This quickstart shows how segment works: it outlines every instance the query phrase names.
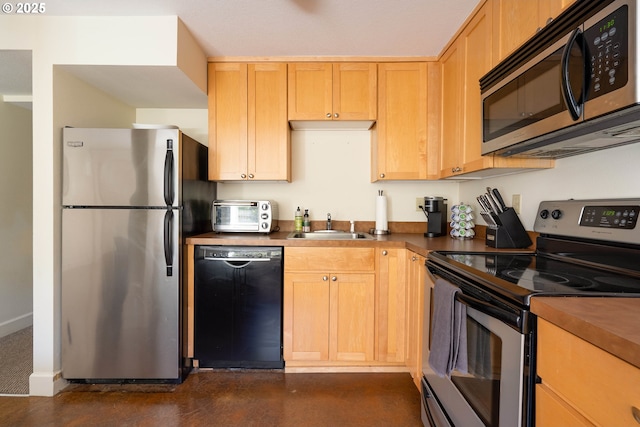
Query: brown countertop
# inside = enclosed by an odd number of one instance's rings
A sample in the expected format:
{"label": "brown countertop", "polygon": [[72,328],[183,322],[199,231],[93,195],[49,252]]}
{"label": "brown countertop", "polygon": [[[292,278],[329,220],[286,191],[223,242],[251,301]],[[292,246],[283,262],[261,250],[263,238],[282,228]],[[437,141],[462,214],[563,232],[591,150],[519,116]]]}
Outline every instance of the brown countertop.
{"label": "brown countertop", "polygon": [[[544,297],[533,297],[530,310],[537,315],[630,363],[640,368],[640,298]],[[495,251],[496,249],[487,247],[483,238],[467,240],[454,239],[448,236],[433,238],[424,237],[422,233],[396,233],[376,236],[376,240],[288,240],[289,231],[281,231],[265,235],[257,233],[207,233],[187,238],[186,243],[194,245],[265,245],[291,247],[368,247],[405,248],[424,256],[431,251]],[[514,251],[506,248],[498,251]]]}
{"label": "brown countertop", "polygon": [[583,297],[533,297],[531,301],[531,312],[616,356],[639,368],[640,364],[640,298],[605,298]]}
{"label": "brown countertop", "polygon": [[418,233],[394,233],[386,235],[378,235],[375,240],[317,240],[287,239],[290,231],[281,231],[263,235],[256,233],[229,233],[219,234],[211,232],[187,238],[186,243],[193,245],[266,245],[292,247],[307,247],[311,246],[328,247],[369,247],[406,248],[426,257],[429,251],[494,251],[495,249],[486,246],[484,239],[474,239],[466,240],[454,239],[447,235],[430,239]]}

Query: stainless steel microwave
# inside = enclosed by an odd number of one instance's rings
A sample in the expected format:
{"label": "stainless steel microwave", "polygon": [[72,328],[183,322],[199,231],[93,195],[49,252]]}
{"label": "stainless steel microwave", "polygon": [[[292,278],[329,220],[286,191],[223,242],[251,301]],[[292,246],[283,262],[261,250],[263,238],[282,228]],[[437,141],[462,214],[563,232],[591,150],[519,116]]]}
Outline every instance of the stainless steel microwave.
{"label": "stainless steel microwave", "polygon": [[585,0],[577,2],[480,80],[483,122],[482,154],[492,153],[502,156],[549,158],[559,158],[638,141],[640,137],[640,95],[637,82],[638,60],[638,9],[636,0]]}
{"label": "stainless steel microwave", "polygon": [[214,232],[253,232],[268,233],[276,229],[278,222],[278,207],[276,202],[268,200],[215,200],[212,204],[212,227]]}

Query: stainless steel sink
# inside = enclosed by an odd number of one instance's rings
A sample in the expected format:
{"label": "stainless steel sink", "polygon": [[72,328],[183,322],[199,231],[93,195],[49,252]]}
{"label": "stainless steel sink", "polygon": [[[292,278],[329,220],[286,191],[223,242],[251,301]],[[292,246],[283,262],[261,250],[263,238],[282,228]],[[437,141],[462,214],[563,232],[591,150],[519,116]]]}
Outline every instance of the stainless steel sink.
{"label": "stainless steel sink", "polygon": [[355,233],[337,230],[318,230],[313,232],[293,232],[288,235],[286,239],[296,239],[319,240],[372,240],[376,238],[368,233],[354,232]]}

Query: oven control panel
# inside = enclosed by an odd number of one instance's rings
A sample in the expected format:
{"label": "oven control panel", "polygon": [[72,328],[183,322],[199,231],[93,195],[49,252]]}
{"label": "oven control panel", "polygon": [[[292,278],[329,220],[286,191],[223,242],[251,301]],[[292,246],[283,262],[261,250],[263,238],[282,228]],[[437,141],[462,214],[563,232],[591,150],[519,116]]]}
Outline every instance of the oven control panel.
{"label": "oven control panel", "polygon": [[610,206],[585,206],[583,210],[579,223],[582,226],[592,227],[613,228],[633,229],[636,225],[637,216],[639,212],[640,206],[636,205]]}
{"label": "oven control panel", "polygon": [[544,201],[540,203],[534,226],[534,231],[544,234],[600,240],[634,244],[640,244],[640,227],[636,227],[640,213],[640,199],[603,199],[601,200],[576,200]]}

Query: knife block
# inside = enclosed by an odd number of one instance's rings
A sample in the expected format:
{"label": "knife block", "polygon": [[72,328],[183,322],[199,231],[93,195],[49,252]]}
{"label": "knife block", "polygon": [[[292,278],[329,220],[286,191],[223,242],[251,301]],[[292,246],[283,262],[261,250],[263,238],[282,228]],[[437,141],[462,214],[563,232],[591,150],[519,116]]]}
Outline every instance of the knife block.
{"label": "knife block", "polygon": [[521,222],[514,209],[510,207],[500,214],[490,214],[495,222],[495,226],[488,226],[486,233],[486,245],[495,248],[525,248],[531,245],[532,241]]}

